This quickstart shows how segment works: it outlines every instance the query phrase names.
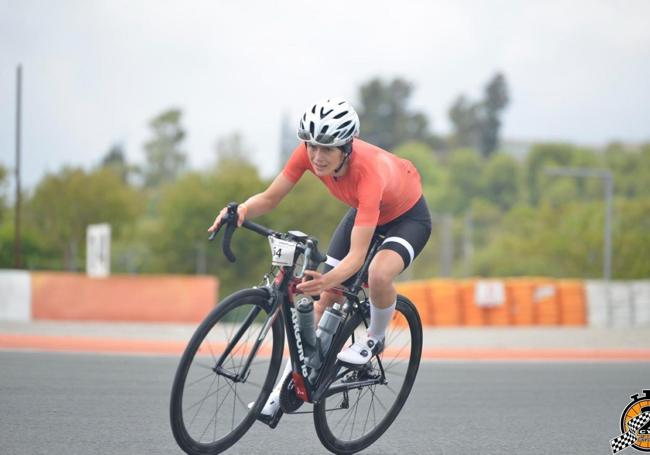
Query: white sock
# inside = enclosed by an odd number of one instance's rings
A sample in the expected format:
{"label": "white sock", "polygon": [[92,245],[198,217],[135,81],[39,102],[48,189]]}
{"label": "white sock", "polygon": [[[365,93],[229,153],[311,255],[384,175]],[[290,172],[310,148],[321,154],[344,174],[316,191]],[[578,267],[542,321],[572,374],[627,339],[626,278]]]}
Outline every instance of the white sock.
{"label": "white sock", "polygon": [[368,329],[368,335],[373,338],[380,340],[384,339],[386,330],[391,321],[396,306],[396,302],[384,309],[378,308],[371,302],[370,309],[371,316],[370,325]]}
{"label": "white sock", "polygon": [[279,393],[282,387],[282,385],[284,381],[287,376],[292,370],[291,358],[287,359],[287,360],[283,371],[279,377],[278,382],[273,390],[273,392],[275,392]]}

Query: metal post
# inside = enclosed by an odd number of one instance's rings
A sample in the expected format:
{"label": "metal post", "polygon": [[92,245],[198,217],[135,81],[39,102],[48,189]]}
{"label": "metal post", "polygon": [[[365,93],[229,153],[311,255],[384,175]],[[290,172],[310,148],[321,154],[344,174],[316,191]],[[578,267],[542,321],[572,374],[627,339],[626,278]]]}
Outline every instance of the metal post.
{"label": "metal post", "polygon": [[22,66],[18,64],[17,71],[16,100],[16,123],[15,142],[16,150],[15,179],[16,183],[15,204],[15,217],[14,240],[15,268],[21,268],[21,243],[20,230],[21,188],[20,175],[21,153],[21,102],[22,80]]}
{"label": "metal post", "polygon": [[611,278],[611,260],[612,256],[611,249],[611,221],[613,185],[613,176],[610,171],[605,170],[586,168],[546,168],[545,171],[548,175],[557,176],[582,177],[594,177],[602,179],[605,185],[605,209],[604,232],[603,255],[603,281],[608,282]]}
{"label": "metal post", "polygon": [[472,262],[474,250],[473,245],[473,211],[471,207],[470,207],[465,216],[464,224],[463,239],[464,273],[464,277],[468,277],[473,273],[472,266]]}
{"label": "metal post", "polygon": [[604,254],[603,275],[605,280],[608,281],[611,279],[611,258],[612,260],[611,231],[612,205],[613,187],[613,178],[610,172],[605,172],[603,175],[605,186],[605,211]]}
{"label": "metal post", "polygon": [[611,239],[612,235],[612,221],[613,177],[611,171],[588,168],[546,168],[545,172],[550,175],[557,176],[584,177],[594,177],[602,179],[604,183],[605,215],[604,220],[603,261],[603,279],[605,286],[605,290],[607,297],[607,305],[608,321],[609,325],[613,325],[613,311],[611,299],[610,283],[612,270],[611,264],[612,260],[612,243]]}

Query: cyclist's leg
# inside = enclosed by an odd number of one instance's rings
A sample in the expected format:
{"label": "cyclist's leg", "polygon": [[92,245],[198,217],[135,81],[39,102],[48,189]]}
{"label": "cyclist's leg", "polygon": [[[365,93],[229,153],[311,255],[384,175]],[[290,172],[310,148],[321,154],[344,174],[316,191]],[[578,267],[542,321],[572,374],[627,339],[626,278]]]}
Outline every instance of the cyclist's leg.
{"label": "cyclist's leg", "polygon": [[395,305],[397,293],[393,283],[396,277],[404,270],[409,267],[425,246],[430,236],[431,230],[431,222],[429,212],[425,201],[422,197],[415,206],[396,220],[385,227],[386,236],[371,264],[369,270],[369,280],[371,307],[371,323],[368,334],[381,340],[390,321]]}
{"label": "cyclist's leg", "polygon": [[361,339],[352,346],[339,354],[339,359],[345,362],[355,364],[364,364],[370,357],[383,349],[383,341],[385,332],[392,318],[395,307],[397,294],[393,282],[396,277],[411,264],[424,247],[431,233],[431,222],[429,212],[425,201],[422,197],[412,209],[388,224],[378,227],[378,231],[384,234],[385,238],[370,266],[368,274],[368,282],[370,290],[371,312],[371,319],[367,339]]}

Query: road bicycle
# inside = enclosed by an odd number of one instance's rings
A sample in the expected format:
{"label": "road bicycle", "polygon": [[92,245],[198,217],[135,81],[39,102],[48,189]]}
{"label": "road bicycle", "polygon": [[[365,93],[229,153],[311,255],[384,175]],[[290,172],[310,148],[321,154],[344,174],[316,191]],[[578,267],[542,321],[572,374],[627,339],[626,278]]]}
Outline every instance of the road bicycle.
{"label": "road bicycle", "polygon": [[[365,291],[368,268],[383,239],[381,235],[375,235],[362,268],[351,286],[332,289],[339,297],[341,322],[320,359],[320,367],[316,368],[311,360],[318,352],[308,353],[304,330],[300,326],[294,301],[298,294],[296,285],[302,281],[305,270],[315,270],[326,259],[318,250],[318,240],[299,231],[277,232],[247,220],[241,226],[268,238],[272,252],[272,268],[262,285],[236,292],[220,302],[197,328],[180,359],[171,391],[170,417],[173,434],[180,448],[192,455],[220,453],[235,444],[258,419],[275,428],[281,415],[306,413],[299,410],[304,403],[311,403],[316,432],[323,445],[332,453],[349,454],[363,450],[376,441],[394,421],[409,396],[419,368],[422,346],[422,326],[416,307],[404,296],[398,295],[394,317],[387,331],[384,350],[362,367],[342,364],[336,354],[365,334],[370,317],[369,302]],[[264,420],[260,414],[278,378],[284,352],[285,335],[292,371],[284,381],[280,395],[280,410],[273,419]],[[223,253],[232,263],[236,259],[231,250],[230,243],[237,224],[237,203],[231,203],[221,225],[209,238],[214,238],[221,227],[226,226],[222,244]]]}

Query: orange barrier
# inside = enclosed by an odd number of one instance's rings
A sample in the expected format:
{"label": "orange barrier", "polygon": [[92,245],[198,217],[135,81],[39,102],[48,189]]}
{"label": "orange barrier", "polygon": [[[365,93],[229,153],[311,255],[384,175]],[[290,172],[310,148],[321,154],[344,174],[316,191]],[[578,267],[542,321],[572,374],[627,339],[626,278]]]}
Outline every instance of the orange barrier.
{"label": "orange barrier", "polygon": [[46,272],[32,272],[32,318],[37,319],[118,321],[161,322],[200,322],[217,302],[218,282],[216,278],[211,276],[182,276],[140,275],[136,276],[118,275],[100,279],[87,277],[81,274]]}
{"label": "orange barrier", "polygon": [[430,308],[431,304],[431,298],[428,289],[428,281],[412,281],[408,282],[397,283],[396,286],[397,292],[405,296],[415,304],[418,310],[423,326],[434,325],[434,321],[430,318],[431,313]]}
{"label": "orange barrier", "polygon": [[475,283],[472,281],[461,281],[459,284],[461,297],[460,308],[460,325],[473,326],[480,326],[484,325],[485,314],[481,308],[475,304]]}
{"label": "orange barrier", "polygon": [[560,323],[563,325],[587,325],[587,303],[586,299],[585,288],[582,282],[578,281],[563,280],[559,282],[557,287],[559,299],[560,317]]}
{"label": "orange barrier", "polygon": [[461,324],[460,298],[461,294],[457,282],[449,280],[433,280],[429,281],[431,299],[431,304],[429,308],[430,313],[429,317],[435,326],[455,326]]}
{"label": "orange barrier", "polygon": [[556,281],[545,278],[538,278],[534,280],[533,297],[534,307],[536,311],[535,316],[536,325],[560,325],[560,316],[559,303],[557,295]]}
{"label": "orange barrier", "polygon": [[476,280],[441,280],[437,279],[397,283],[396,287],[399,293],[411,299],[417,307],[424,325],[435,326],[459,326],[562,325],[587,325],[586,310],[585,284],[577,280],[555,280],[547,278],[513,278],[503,280],[505,291],[505,301],[499,305],[481,307],[475,303]]}
{"label": "orange barrier", "polygon": [[533,299],[534,283],[528,279],[518,279],[516,280],[510,280],[506,282],[506,291],[508,300],[513,302],[512,315],[512,323],[515,325],[533,325],[537,323],[536,308]]}

